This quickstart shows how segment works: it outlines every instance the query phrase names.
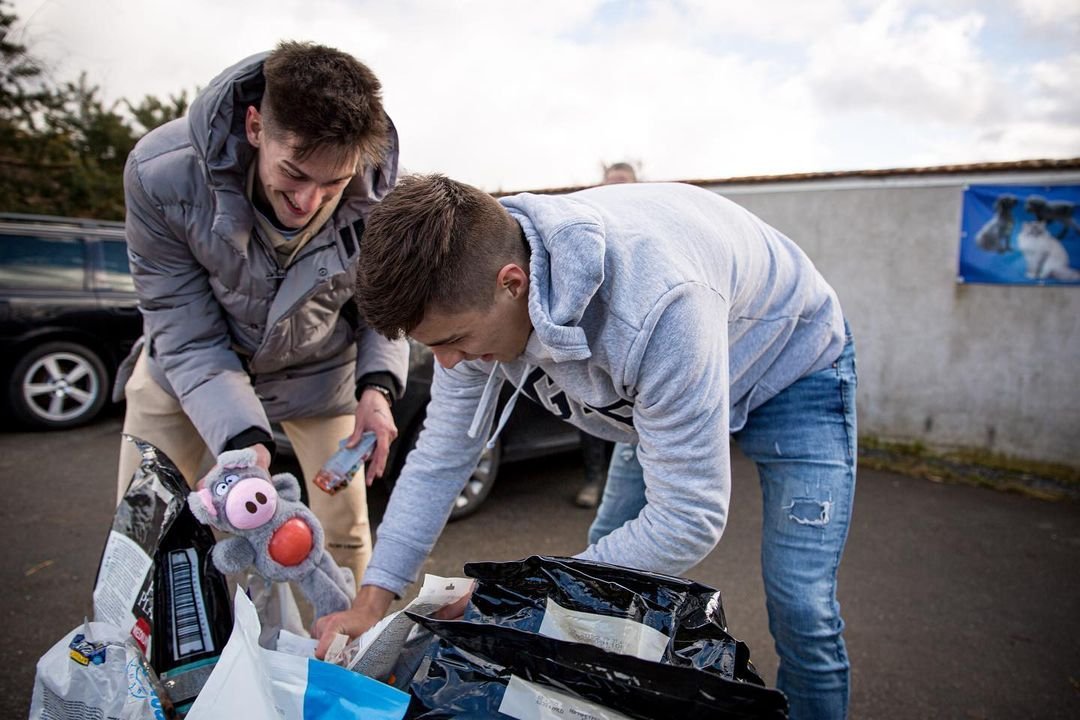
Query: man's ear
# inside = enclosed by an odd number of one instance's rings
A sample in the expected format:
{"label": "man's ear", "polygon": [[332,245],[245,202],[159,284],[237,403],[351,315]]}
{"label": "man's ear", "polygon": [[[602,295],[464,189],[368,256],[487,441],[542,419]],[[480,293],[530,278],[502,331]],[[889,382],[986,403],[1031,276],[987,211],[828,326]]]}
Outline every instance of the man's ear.
{"label": "man's ear", "polygon": [[516,300],[523,297],[527,298],[529,283],[528,272],[516,263],[508,263],[501,268],[497,276],[496,294],[509,293],[510,297]]}
{"label": "man's ear", "polygon": [[265,130],[263,126],[263,122],[259,110],[253,105],[249,105],[245,117],[245,130],[248,141],[252,146],[258,148],[260,145],[262,135]]}

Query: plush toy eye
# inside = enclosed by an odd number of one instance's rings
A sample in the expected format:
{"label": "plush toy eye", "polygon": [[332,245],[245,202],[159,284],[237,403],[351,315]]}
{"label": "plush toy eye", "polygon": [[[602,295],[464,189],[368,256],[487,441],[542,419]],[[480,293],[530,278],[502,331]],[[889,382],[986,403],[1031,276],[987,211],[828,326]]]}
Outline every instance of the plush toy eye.
{"label": "plush toy eye", "polygon": [[230,486],[230,484],[226,481],[221,481],[216,483],[214,487],[214,493],[218,496],[222,496],[226,494]]}
{"label": "plush toy eye", "polygon": [[240,476],[236,474],[232,474],[224,477],[224,482],[230,485],[236,483],[240,478]]}

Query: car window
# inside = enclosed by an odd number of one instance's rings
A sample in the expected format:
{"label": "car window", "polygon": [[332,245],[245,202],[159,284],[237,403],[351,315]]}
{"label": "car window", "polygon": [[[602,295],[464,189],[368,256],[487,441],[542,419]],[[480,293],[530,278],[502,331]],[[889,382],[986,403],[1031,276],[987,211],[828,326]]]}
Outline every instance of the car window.
{"label": "car window", "polygon": [[0,236],[0,286],[11,289],[83,290],[84,286],[84,244],[82,240],[70,238],[51,238],[21,235]]}
{"label": "car window", "polygon": [[130,273],[126,242],[122,240],[103,240],[102,244],[103,254],[103,275],[101,279],[107,289],[134,292],[134,283]]}

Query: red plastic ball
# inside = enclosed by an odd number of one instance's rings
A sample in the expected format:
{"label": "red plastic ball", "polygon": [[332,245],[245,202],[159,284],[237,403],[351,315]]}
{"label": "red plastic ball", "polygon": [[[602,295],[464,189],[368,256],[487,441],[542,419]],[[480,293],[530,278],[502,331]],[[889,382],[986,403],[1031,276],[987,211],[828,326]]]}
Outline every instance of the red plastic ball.
{"label": "red plastic ball", "polygon": [[294,566],[299,564],[307,558],[313,548],[313,536],[311,528],[301,518],[293,517],[282,524],[272,535],[268,547],[269,556],[276,562],[284,566]]}

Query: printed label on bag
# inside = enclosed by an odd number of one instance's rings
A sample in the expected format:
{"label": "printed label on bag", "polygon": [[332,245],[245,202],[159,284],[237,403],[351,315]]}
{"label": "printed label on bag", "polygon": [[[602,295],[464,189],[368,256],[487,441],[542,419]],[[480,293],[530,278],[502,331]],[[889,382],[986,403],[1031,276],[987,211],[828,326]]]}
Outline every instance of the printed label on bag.
{"label": "printed label on bag", "polygon": [[597,704],[556,690],[549,687],[532,683],[512,675],[498,709],[499,713],[521,720],[631,720],[628,716]]}
{"label": "printed label on bag", "polygon": [[539,634],[555,639],[587,644],[614,653],[634,656],[638,658],[655,662],[660,661],[669,642],[668,636],[662,632],[636,621],[572,610],[562,607],[549,597]]}
{"label": "printed label on bag", "polygon": [[109,535],[100,566],[99,577],[93,594],[94,614],[95,621],[108,623],[117,627],[131,629],[136,620],[133,610],[152,567],[152,559],[135,541],[114,529]]}
{"label": "printed label on bag", "polygon": [[416,599],[418,603],[439,607],[459,600],[464,596],[470,593],[475,582],[472,578],[447,578],[430,574],[426,574],[421,588]]}
{"label": "printed label on bag", "polygon": [[173,661],[179,661],[190,656],[215,651],[203,598],[200,577],[197,572],[198,556],[193,547],[169,552],[164,560],[167,568],[168,596],[172,612],[171,622]]}

